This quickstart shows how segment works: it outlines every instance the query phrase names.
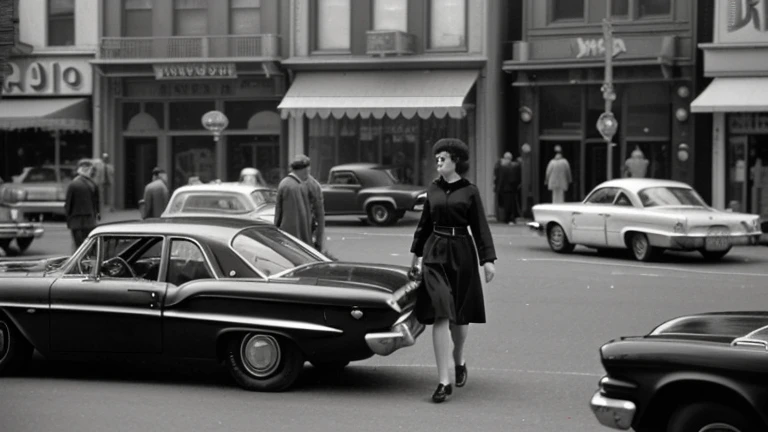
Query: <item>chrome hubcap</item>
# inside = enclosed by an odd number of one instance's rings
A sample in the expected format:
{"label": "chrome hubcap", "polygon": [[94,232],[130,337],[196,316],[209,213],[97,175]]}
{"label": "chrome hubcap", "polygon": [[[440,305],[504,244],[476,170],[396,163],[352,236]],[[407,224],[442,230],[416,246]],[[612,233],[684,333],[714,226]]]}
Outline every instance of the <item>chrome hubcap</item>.
{"label": "chrome hubcap", "polygon": [[10,339],[9,330],[8,326],[4,323],[0,321],[0,363],[4,360],[7,355],[10,345]]}
{"label": "chrome hubcap", "polygon": [[633,248],[636,256],[641,257],[645,255],[648,247],[647,240],[644,236],[635,236],[633,243]]}
{"label": "chrome hubcap", "polygon": [[249,335],[245,337],[241,346],[241,356],[245,369],[252,375],[260,378],[267,377],[276,371],[280,363],[281,355],[279,344],[274,337],[267,335]]}
{"label": "chrome hubcap", "polygon": [[373,210],[374,217],[377,221],[381,222],[387,219],[388,213],[387,209],[382,206],[375,206]]}
{"label": "chrome hubcap", "polygon": [[551,246],[555,249],[561,249],[563,246],[564,234],[562,228],[558,226],[551,228],[550,235],[550,242]]}
{"label": "chrome hubcap", "polygon": [[723,423],[716,423],[707,425],[698,432],[740,432],[740,430],[734,426]]}

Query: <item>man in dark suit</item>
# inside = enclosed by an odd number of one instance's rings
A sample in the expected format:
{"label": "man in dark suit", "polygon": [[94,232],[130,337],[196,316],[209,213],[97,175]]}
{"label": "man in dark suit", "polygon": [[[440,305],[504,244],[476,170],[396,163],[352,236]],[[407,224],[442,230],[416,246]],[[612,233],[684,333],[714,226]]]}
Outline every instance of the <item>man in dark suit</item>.
{"label": "man in dark suit", "polygon": [[100,219],[100,213],[99,192],[98,187],[92,178],[94,171],[93,163],[89,160],[85,159],[78,162],[77,176],[70,184],[67,189],[65,203],[65,213],[67,222],[67,226],[71,231],[76,249],[82,244]]}
{"label": "man in dark suit", "polygon": [[159,218],[166,208],[169,201],[170,195],[169,189],[167,185],[167,173],[162,169],[156,166],[152,173],[152,181],[145,188],[143,203],[142,219],[153,218]]}

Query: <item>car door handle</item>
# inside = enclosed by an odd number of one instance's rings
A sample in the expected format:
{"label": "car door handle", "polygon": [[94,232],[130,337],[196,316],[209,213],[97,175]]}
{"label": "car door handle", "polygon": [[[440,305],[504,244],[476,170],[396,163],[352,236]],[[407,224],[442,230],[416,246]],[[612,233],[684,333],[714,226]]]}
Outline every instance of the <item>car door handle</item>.
{"label": "car door handle", "polygon": [[157,293],[151,290],[137,289],[128,289],[128,292],[135,292],[149,294],[152,298],[156,298],[157,297]]}
{"label": "car door handle", "polygon": [[604,213],[600,213],[602,214],[598,214],[598,216],[606,217],[606,218],[611,216],[610,214]]}

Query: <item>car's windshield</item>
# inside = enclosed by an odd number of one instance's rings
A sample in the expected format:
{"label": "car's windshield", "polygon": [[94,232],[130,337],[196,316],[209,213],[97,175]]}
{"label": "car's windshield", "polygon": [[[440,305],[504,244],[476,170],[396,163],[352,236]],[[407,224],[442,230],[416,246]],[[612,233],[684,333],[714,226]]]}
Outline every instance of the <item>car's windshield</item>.
{"label": "car's windshield", "polygon": [[261,227],[259,228],[248,228],[238,233],[232,240],[232,247],[238,255],[266,276],[270,276],[301,265],[321,261],[303,245],[274,227]]}
{"label": "car's windshield", "polygon": [[252,192],[251,196],[256,206],[260,207],[267,204],[276,204],[276,200],[277,194],[276,190],[258,190]]}
{"label": "car's windshield", "polygon": [[253,210],[252,206],[245,197],[237,194],[218,192],[184,192],[176,195],[168,207],[169,214],[182,213],[206,213],[229,214],[241,214],[249,212]]}
{"label": "car's windshield", "polygon": [[641,190],[638,195],[644,207],[671,206],[707,206],[701,198],[693,189],[680,187],[652,187]]}

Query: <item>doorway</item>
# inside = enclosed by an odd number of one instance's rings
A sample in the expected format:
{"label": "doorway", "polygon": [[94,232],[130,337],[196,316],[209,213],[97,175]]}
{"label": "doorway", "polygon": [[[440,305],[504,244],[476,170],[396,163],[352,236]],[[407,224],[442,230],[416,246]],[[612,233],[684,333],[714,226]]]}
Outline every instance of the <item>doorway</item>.
{"label": "doorway", "polygon": [[580,157],[581,141],[574,140],[570,141],[561,140],[557,141],[542,140],[540,143],[539,168],[540,176],[543,186],[541,196],[541,202],[552,202],[552,194],[546,183],[546,177],[547,167],[556,154],[555,149],[558,145],[562,150],[562,156],[569,162],[571,182],[565,194],[565,202],[576,202],[581,201],[580,196],[581,180],[581,170]]}
{"label": "doorway", "polygon": [[280,135],[241,136],[230,134],[227,138],[227,181],[238,181],[240,171],[247,167],[253,167],[259,170],[267,183],[276,187],[285,174],[280,167]]}
{"label": "doorway", "polygon": [[216,158],[215,143],[209,134],[202,136],[174,136],[172,139],[172,160],[171,169],[172,175],[169,176],[172,183],[171,187],[172,191],[181,186],[187,185],[193,176],[203,183],[208,183],[216,179]]}
{"label": "doorway", "polygon": [[125,163],[124,168],[126,176],[124,208],[131,209],[138,208],[138,201],[143,199],[144,187],[151,181],[152,171],[158,164],[158,149],[157,138],[151,137],[144,137],[142,138],[125,138],[124,142],[125,154]]}

